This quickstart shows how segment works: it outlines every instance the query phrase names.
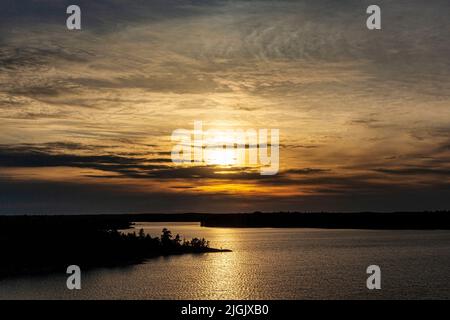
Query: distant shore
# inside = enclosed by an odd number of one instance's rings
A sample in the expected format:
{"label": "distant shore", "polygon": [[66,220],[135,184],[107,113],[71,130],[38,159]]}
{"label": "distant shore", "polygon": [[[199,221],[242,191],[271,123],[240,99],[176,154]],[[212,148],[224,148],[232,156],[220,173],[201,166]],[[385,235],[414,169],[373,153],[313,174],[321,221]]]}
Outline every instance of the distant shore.
{"label": "distant shore", "polygon": [[354,213],[303,213],[293,212],[265,213],[204,215],[201,220],[201,225],[207,227],[257,228],[261,227],[284,228],[315,228],[338,229],[368,229],[391,230],[450,230],[450,212],[446,211],[439,212],[403,212],[381,213],[368,212]]}
{"label": "distant shore", "polygon": [[85,215],[56,215],[0,216],[0,230],[4,228],[19,228],[30,223],[36,226],[46,226],[58,223],[68,223],[112,228],[120,230],[130,228],[134,222],[196,222],[205,227],[222,227],[245,228],[271,227],[276,228],[314,228],[359,229],[422,230],[450,230],[450,211],[425,211],[421,212],[351,212],[347,213],[331,212],[267,212],[210,214],[206,213],[184,213],[168,214],[160,213]]}

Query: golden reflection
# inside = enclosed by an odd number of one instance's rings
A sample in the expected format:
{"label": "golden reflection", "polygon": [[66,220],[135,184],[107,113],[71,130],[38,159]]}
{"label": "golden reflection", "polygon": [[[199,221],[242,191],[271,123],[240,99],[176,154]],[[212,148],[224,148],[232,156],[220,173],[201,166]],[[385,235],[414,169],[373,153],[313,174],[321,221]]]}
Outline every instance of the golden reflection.
{"label": "golden reflection", "polygon": [[[208,232],[213,233],[210,237],[214,239],[226,248],[233,250],[233,252],[220,253],[209,256],[214,259],[209,260],[210,265],[207,276],[209,280],[205,283],[207,284],[203,291],[208,293],[210,299],[222,299],[235,295],[237,297],[242,290],[242,284],[235,280],[240,278],[239,275],[243,272],[242,267],[242,261],[238,258],[239,254],[236,250],[235,245],[238,241],[239,236],[232,229],[224,228],[208,228]],[[216,244],[212,243],[213,247]]]}

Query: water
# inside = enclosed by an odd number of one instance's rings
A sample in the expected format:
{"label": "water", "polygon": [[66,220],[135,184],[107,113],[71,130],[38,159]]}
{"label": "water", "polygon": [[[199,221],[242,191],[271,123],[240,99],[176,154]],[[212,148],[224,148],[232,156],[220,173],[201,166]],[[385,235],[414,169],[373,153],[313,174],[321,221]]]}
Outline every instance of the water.
{"label": "water", "polygon": [[[439,299],[450,299],[450,231],[391,231],[300,229],[250,229],[204,228],[195,223],[144,223],[137,225],[152,235],[159,235],[162,228],[167,227],[175,233],[179,233],[187,238],[204,237],[211,241],[211,246],[233,249],[232,253],[209,253],[198,255],[187,255],[155,258],[139,265],[123,268],[90,270],[82,273],[82,291],[70,291],[65,288],[66,275],[37,276],[0,281],[0,299],[201,299]],[[382,272],[382,290],[369,291],[366,287],[366,267],[373,264],[380,265]]]}

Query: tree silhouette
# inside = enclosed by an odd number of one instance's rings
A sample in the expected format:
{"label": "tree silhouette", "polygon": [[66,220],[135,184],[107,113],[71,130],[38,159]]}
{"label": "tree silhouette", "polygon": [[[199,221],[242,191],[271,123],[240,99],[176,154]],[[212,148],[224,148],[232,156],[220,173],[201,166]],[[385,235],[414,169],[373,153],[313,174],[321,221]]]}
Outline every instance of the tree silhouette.
{"label": "tree silhouette", "polygon": [[181,238],[179,234],[177,234],[174,239],[173,241],[174,245],[178,247],[179,246],[181,245]]}
{"label": "tree silhouette", "polygon": [[171,231],[166,228],[163,228],[161,238],[161,244],[164,246],[170,246],[172,243],[172,235]]}

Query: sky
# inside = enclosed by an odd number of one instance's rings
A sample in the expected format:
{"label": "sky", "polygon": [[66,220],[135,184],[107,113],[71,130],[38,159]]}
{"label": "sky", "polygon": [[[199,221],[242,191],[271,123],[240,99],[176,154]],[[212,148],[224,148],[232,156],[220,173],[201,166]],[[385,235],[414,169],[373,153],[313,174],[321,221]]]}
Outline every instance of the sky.
{"label": "sky", "polygon": [[[382,30],[368,30],[366,8],[375,1],[355,0],[242,1],[190,0],[75,0],[2,0],[0,4],[0,214],[55,214],[94,213],[303,211],[382,211],[450,209],[450,2],[446,0],[378,0],[382,15]],[[172,132],[177,129],[193,130],[194,121],[201,121],[206,128],[235,129],[279,129],[279,170],[276,175],[262,176],[257,168],[241,164],[222,162],[181,165],[171,162]],[[72,4],[80,5],[82,13],[82,31],[69,31],[66,27],[66,7]]]}

